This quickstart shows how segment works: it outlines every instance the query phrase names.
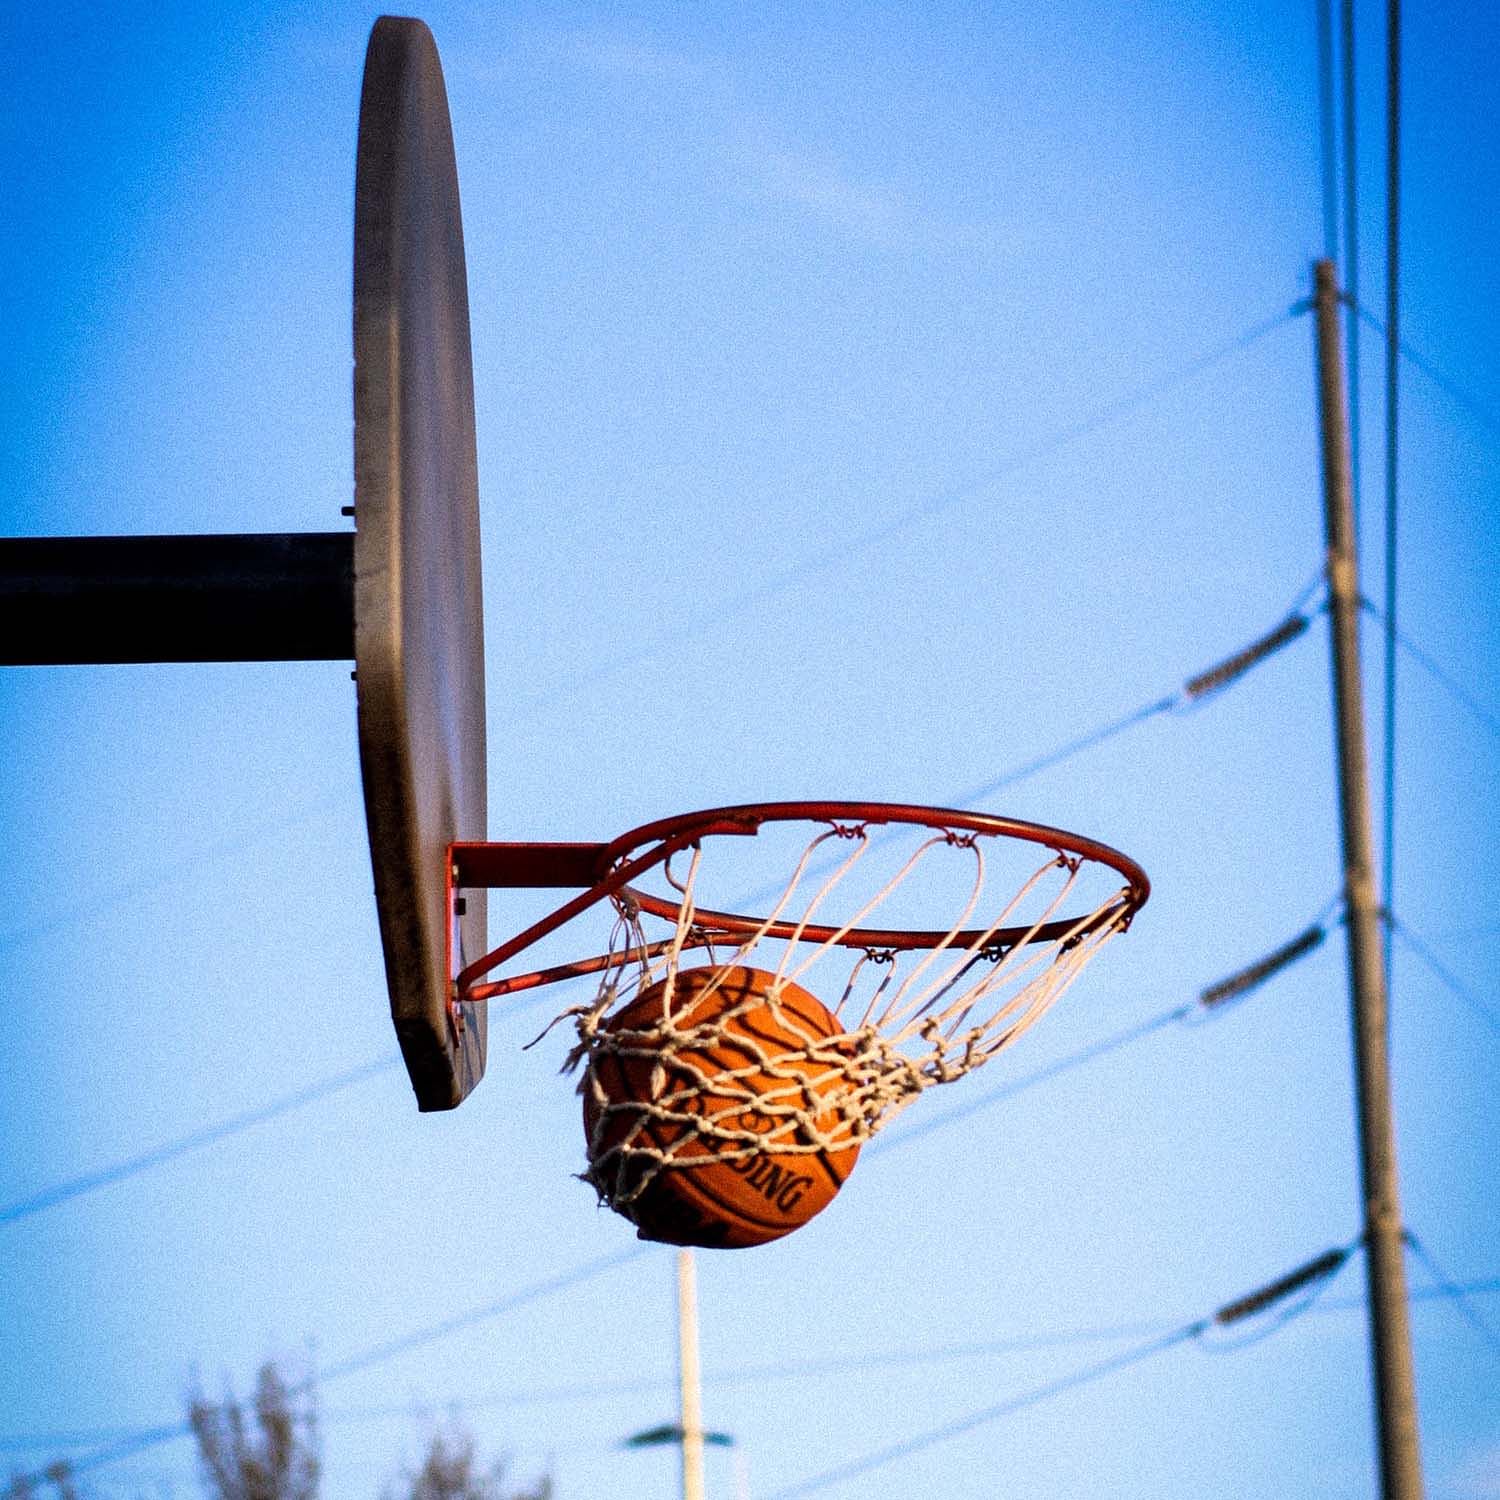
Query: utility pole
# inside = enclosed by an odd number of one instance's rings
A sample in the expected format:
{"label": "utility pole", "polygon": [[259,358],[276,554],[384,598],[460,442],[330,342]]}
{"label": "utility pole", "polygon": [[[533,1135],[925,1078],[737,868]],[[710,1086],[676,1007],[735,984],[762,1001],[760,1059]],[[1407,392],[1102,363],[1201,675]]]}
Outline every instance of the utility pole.
{"label": "utility pole", "polygon": [[695,1258],[690,1248],[680,1248],[677,1254],[677,1277],[681,1446],[682,1450],[682,1500],[704,1500],[704,1432],[702,1424]]}
{"label": "utility pole", "polygon": [[1399,1204],[1388,1046],[1389,1021],[1381,914],[1376,893],[1359,645],[1361,603],[1352,495],[1349,436],[1339,320],[1339,296],[1333,263],[1322,259],[1314,265],[1319,404],[1345,904],[1372,1358],[1382,1500],[1421,1500],[1423,1492],[1404,1263],[1404,1229]]}

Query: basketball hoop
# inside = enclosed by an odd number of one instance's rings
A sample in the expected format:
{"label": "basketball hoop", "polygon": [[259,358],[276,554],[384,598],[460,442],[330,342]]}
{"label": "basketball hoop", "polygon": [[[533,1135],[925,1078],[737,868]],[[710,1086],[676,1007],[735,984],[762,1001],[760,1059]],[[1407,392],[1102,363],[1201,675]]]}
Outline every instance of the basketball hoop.
{"label": "basketball hoop", "polygon": [[[759,1243],[797,1226],[745,1221],[739,1184],[793,1172],[799,1160],[840,1163],[823,1192],[829,1198],[867,1140],[926,1088],[973,1072],[1037,1022],[1109,940],[1127,928],[1150,892],[1138,864],[1104,844],[1061,830],[992,814],[866,802],[796,802],[722,808],[658,820],[606,844],[454,844],[449,851],[450,898],[467,886],[580,889],[553,912],[454,975],[451,1009],[460,1028],[465,1006],[580,976],[599,975],[593,999],[561,1010],[577,1033],[567,1067],[582,1065],[590,1184],[647,1237],[703,1245]],[[615,919],[603,954],[501,978],[485,977],[592,907],[608,901]],[[735,877],[749,883],[746,840],[768,841],[775,875],[760,891],[764,916],[744,915],[716,897],[714,866],[733,843]],[[706,965],[685,965],[685,955],[707,949]]]}
{"label": "basketball hoop", "polygon": [[[866,802],[797,802],[723,808],[662,819],[605,844],[454,844],[448,874],[455,896],[464,886],[581,888],[578,895],[454,976],[453,1009],[458,1026],[466,1005],[585,975],[600,976],[593,999],[563,1009],[578,1034],[569,1064],[588,1063],[583,1085],[590,1127],[589,1180],[612,1207],[644,1223],[636,1206],[663,1172],[697,1173],[713,1163],[742,1167],[749,1158],[853,1152],[918,1094],[978,1068],[1038,1021],[1110,939],[1127,928],[1150,891],[1137,863],[1107,845],[1061,830],[992,814]],[[726,841],[778,838],[776,879],[764,886],[765,915],[751,917],[709,898],[710,868]],[[615,918],[604,953],[494,980],[484,977],[586,911],[607,900]],[[745,1015],[767,1004],[780,1022],[783,994],[803,995],[803,986],[824,998],[834,1031],[782,1034],[772,1050],[746,1038]],[[606,1058],[623,1078],[645,1056],[687,1085],[646,1090],[653,1097],[618,1100],[599,1084]],[[755,1111],[769,1078],[787,1079],[793,1102]],[[618,1022],[653,995],[650,1027]],[[703,1065],[729,1051],[742,1058],[737,1068]],[[945,926],[923,919],[934,907],[957,916]],[[837,1072],[837,1110],[829,1111],[830,1066]],[[683,964],[697,950],[707,950],[707,968]],[[746,996],[732,1004],[713,1000],[721,989]],[[764,1122],[747,1131],[747,1111]],[[748,846],[735,845],[737,871]]]}

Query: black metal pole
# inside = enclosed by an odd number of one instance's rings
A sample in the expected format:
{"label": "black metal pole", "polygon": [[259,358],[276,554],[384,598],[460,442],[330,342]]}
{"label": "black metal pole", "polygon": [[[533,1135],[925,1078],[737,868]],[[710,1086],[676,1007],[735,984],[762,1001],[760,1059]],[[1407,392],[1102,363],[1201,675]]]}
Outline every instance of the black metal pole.
{"label": "black metal pole", "polygon": [[0,539],[0,665],[351,659],[354,655],[352,532]]}
{"label": "black metal pole", "polygon": [[1357,1110],[1361,1161],[1369,1313],[1383,1500],[1421,1500],[1423,1491],[1404,1265],[1404,1229],[1400,1213],[1388,1046],[1389,1021],[1380,912],[1376,890],[1359,654],[1360,595],[1350,472],[1350,452],[1339,323],[1339,297],[1333,264],[1325,259],[1315,265],[1315,296],[1329,597],[1350,989],[1352,999]]}

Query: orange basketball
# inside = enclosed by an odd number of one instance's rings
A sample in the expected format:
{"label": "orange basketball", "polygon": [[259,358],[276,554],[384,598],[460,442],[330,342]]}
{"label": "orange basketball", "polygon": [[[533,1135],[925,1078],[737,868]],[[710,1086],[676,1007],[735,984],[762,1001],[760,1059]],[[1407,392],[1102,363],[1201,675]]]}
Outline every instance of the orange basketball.
{"label": "orange basketball", "polygon": [[[605,1023],[611,1041],[593,1054],[583,1085],[585,1131],[597,1176],[620,1201],[612,1205],[635,1223],[642,1238],[680,1245],[747,1247],[778,1239],[810,1220],[835,1197],[860,1153],[842,1106],[850,1096],[836,1056],[809,1057],[806,1051],[841,1033],[842,1027],[815,996],[764,971],[734,966],[680,971],[673,986],[669,1034],[666,1024],[667,981],[653,985]],[[701,1134],[696,1118],[737,1134],[732,1141]],[[666,1156],[658,1171],[652,1156],[631,1153],[631,1145]]]}

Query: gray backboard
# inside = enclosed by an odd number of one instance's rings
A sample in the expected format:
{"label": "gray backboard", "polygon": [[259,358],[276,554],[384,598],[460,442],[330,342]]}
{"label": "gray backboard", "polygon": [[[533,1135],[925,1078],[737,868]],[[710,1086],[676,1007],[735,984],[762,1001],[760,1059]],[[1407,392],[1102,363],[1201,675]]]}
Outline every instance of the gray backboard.
{"label": "gray backboard", "polygon": [[[486,838],[485,694],[477,469],[466,273],[457,177],[445,86],[433,37],[420,21],[385,16],[375,23],[368,46],[359,119],[354,247],[355,633],[359,741],[373,870],[393,1021],[420,1109],[452,1109],[478,1083],[485,1066],[486,1019],[483,1005],[471,1006],[462,1030],[450,1019],[444,862],[450,841]],[[464,961],[485,951],[485,892],[472,890],[454,929]]]}

